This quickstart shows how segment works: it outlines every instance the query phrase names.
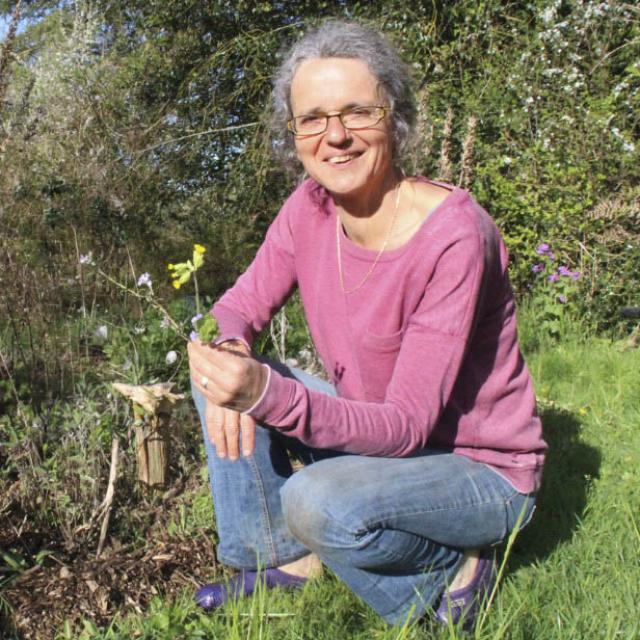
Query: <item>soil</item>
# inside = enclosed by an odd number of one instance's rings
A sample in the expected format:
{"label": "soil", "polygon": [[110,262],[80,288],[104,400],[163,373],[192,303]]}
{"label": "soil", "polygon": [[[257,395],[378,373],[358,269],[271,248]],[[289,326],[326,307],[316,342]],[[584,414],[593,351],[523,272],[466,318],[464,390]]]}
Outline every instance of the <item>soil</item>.
{"label": "soil", "polygon": [[3,607],[0,599],[0,638],[23,640],[52,640],[67,621],[76,629],[83,619],[91,620],[98,626],[107,626],[116,614],[123,615],[132,612],[142,613],[151,599],[158,595],[169,598],[194,589],[205,578],[209,579],[220,569],[215,559],[215,535],[212,529],[200,532],[196,535],[169,535],[166,527],[168,514],[176,511],[171,505],[175,495],[159,504],[136,507],[141,512],[139,521],[146,523],[145,528],[136,532],[137,542],[122,543],[110,538],[100,557],[96,559],[97,535],[89,545],[85,535],[82,543],[74,546],[52,536],[52,532],[36,531],[18,510],[5,507],[0,528],[0,550],[17,549],[25,552],[23,557],[34,557],[37,549],[46,549],[49,553],[42,562],[26,570],[0,592],[0,596],[10,607]]}

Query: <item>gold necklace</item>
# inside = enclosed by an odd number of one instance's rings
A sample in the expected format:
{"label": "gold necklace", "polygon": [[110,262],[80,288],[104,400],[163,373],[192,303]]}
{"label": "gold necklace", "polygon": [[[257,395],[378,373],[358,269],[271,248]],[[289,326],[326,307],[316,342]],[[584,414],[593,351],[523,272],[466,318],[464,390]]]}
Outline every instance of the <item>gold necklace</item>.
{"label": "gold necklace", "polygon": [[337,258],[339,278],[342,291],[346,294],[351,294],[360,288],[368,279],[374,270],[387,246],[390,239],[392,230],[393,230],[399,209],[400,197],[400,192],[401,178],[396,187],[396,198],[393,216],[388,230],[382,245],[373,263],[368,271],[358,285],[348,290],[345,289],[344,285],[341,256],[341,251],[340,228],[341,224],[339,215],[336,210],[336,236]]}

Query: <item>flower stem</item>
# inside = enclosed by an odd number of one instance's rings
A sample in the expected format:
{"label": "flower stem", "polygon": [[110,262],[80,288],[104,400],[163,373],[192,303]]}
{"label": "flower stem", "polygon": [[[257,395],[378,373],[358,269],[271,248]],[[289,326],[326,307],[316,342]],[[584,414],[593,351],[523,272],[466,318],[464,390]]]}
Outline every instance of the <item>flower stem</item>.
{"label": "flower stem", "polygon": [[193,273],[193,277],[195,292],[196,310],[197,314],[201,314],[202,313],[201,309],[201,305],[200,301],[199,292],[198,282],[196,272],[194,269]]}

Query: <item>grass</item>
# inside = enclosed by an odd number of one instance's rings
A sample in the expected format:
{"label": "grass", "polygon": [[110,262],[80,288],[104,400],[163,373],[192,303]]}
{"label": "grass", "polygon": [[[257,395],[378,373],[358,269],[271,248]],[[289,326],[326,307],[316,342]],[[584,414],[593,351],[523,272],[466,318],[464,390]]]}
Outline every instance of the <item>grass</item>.
{"label": "grass", "polygon": [[[546,437],[551,447],[537,511],[532,522],[504,554],[503,578],[488,613],[468,636],[453,628],[443,629],[426,622],[388,627],[331,574],[307,584],[300,593],[258,591],[254,597],[230,604],[210,616],[197,612],[188,592],[175,601],[156,598],[142,615],[117,616],[107,628],[100,629],[86,621],[83,628],[61,628],[57,637],[90,640],[222,638],[236,640],[352,639],[357,640],[439,640],[472,637],[478,640],[546,640],[639,639],[640,627],[637,613],[640,596],[640,419],[640,352],[603,339],[574,337],[552,344],[539,340],[527,359],[537,390]],[[176,511],[170,525],[184,532],[198,530],[212,516],[205,490]]]}

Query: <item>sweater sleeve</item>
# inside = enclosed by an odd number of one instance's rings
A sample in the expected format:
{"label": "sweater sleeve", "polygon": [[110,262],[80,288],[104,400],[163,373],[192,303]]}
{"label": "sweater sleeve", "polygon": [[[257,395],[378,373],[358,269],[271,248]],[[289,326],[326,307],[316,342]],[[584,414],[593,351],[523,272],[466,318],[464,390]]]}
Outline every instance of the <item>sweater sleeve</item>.
{"label": "sweater sleeve", "polygon": [[232,339],[241,339],[250,346],[256,333],[260,332],[286,300],[296,286],[296,277],[290,218],[292,208],[291,199],[285,204],[269,228],[264,241],[251,264],[235,283],[216,303],[211,310],[218,323],[220,333],[217,343]]}
{"label": "sweater sleeve", "polygon": [[301,383],[272,371],[266,392],[251,412],[254,418],[299,439],[310,446],[376,456],[403,457],[424,448],[450,397],[474,330],[485,270],[485,251],[481,234],[468,232],[443,243],[419,304],[411,315],[403,333],[402,342],[384,402],[378,403],[332,397],[307,390]]}

